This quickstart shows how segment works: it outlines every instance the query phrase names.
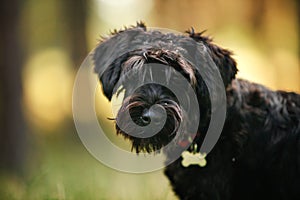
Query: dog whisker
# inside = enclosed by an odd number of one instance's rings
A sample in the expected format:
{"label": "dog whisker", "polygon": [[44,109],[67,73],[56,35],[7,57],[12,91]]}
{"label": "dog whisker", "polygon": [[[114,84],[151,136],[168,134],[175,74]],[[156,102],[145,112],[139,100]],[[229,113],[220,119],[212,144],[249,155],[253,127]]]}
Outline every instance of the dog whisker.
{"label": "dog whisker", "polygon": [[112,120],[115,121],[117,119],[112,117],[107,117],[108,120]]}

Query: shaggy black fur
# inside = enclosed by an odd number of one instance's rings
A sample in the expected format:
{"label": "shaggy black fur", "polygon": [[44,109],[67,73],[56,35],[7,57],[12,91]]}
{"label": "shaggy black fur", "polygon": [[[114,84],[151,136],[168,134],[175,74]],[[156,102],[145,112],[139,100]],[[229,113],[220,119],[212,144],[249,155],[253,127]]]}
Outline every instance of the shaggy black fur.
{"label": "shaggy black fur", "polygon": [[[213,149],[207,156],[207,165],[203,167],[192,165],[188,167],[183,167],[180,158],[165,168],[165,172],[172,185],[173,189],[180,199],[228,200],[281,199],[287,200],[300,199],[300,95],[292,92],[273,91],[261,85],[234,78],[237,71],[235,60],[231,57],[231,52],[215,45],[210,38],[206,37],[201,33],[195,33],[193,29],[187,32],[189,36],[179,36],[172,34],[166,34],[156,31],[147,31],[144,24],[138,23],[136,27],[114,32],[112,37],[103,40],[96,49],[94,54],[95,70],[100,76],[104,93],[110,101],[114,92],[113,89],[124,72],[133,69],[138,69],[146,63],[160,63],[169,65],[182,74],[190,81],[196,91],[201,113],[200,123],[194,143],[201,145],[210,121],[210,102],[207,88],[199,73],[196,69],[177,52],[167,51],[163,47],[169,44],[163,41],[169,40],[174,44],[180,46],[191,43],[191,39],[204,44],[213,60],[219,69],[226,89],[227,101],[227,111],[225,124],[221,136]],[[149,152],[159,149],[171,141],[175,136],[178,127],[184,117],[184,111],[182,111],[174,94],[165,87],[153,84],[149,84],[142,87],[131,96],[125,95],[125,99],[116,120],[126,124],[127,118],[121,115],[126,109],[130,111],[131,117],[135,123],[145,127],[152,118],[145,118],[143,113],[155,103],[167,110],[168,119],[164,127],[156,136],[148,138],[138,138],[123,132],[116,126],[117,132],[130,139],[133,143],[133,147],[137,152],[144,151]],[[118,56],[118,48],[126,47],[128,36],[126,32],[135,33],[134,42],[145,41],[144,48],[134,50]],[[107,64],[107,58],[101,56],[108,51],[113,51],[111,61]],[[126,94],[130,89],[131,85],[123,84]],[[124,46],[119,47],[114,44],[118,43]],[[160,43],[161,49],[154,45]],[[103,71],[103,65],[109,66]]]}

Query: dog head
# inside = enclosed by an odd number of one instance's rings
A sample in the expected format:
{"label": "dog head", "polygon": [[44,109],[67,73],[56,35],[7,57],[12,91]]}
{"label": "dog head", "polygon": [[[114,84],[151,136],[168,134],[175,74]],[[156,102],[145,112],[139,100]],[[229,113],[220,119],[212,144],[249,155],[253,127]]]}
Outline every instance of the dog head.
{"label": "dog head", "polygon": [[[211,39],[202,35],[202,33],[195,33],[193,29],[187,32],[188,36],[165,33],[158,31],[147,31],[146,26],[142,23],[138,23],[137,26],[123,30],[113,32],[111,37],[104,39],[96,48],[93,56],[95,67],[95,71],[99,76],[105,96],[110,100],[115,93],[124,92],[124,99],[116,117],[116,127],[117,133],[121,134],[132,141],[133,147],[137,152],[144,151],[149,152],[157,150],[166,145],[174,139],[181,124],[188,127],[193,118],[202,121],[197,128],[196,132],[203,128],[204,131],[209,121],[210,107],[210,101],[207,87],[199,72],[195,66],[187,60],[181,52],[185,51],[194,42],[201,43],[205,48],[218,68],[226,88],[234,78],[237,71],[235,62],[231,57],[231,52],[221,48],[213,44]],[[186,113],[175,94],[168,87],[155,83],[147,82],[147,80],[159,76],[164,78],[169,85],[176,87],[177,81],[174,71],[182,75],[190,84],[196,94],[201,112],[200,119],[199,116],[188,116],[189,120],[185,121]],[[126,74],[130,71],[134,71],[138,80],[147,83],[135,89],[135,82],[127,81],[131,79]],[[137,130],[136,126],[145,127],[149,125],[156,125],[161,127],[155,135],[148,134],[146,129]],[[150,64],[162,64],[170,67],[158,72],[148,66]],[[186,97],[186,101],[190,100],[188,93],[183,88],[182,93]],[[187,109],[195,109],[190,107]]]}

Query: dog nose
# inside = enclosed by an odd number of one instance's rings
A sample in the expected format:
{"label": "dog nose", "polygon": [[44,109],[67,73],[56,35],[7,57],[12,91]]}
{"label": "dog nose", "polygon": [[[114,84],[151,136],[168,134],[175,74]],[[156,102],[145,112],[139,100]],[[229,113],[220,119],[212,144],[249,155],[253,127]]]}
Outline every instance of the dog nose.
{"label": "dog nose", "polygon": [[160,110],[156,109],[145,109],[142,114],[141,119],[142,122],[145,126],[151,123],[152,120],[154,123],[155,124],[159,124],[161,122],[163,118],[163,114]]}

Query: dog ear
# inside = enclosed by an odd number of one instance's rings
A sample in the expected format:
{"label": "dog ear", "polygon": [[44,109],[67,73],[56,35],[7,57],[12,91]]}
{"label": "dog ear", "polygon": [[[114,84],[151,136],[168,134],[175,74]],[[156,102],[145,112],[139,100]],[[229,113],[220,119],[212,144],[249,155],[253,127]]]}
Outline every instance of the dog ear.
{"label": "dog ear", "polygon": [[122,69],[122,64],[128,57],[128,52],[132,46],[130,42],[134,41],[138,44],[143,41],[136,41],[135,37],[139,35],[146,30],[145,24],[141,22],[138,22],[137,25],[129,28],[125,28],[124,30],[116,31],[111,32],[111,36],[107,38],[103,38],[99,45],[95,49],[93,52],[92,58],[94,62],[94,71],[98,74],[100,81],[102,84],[102,88],[105,95],[109,100],[113,97],[114,88],[119,80]]}
{"label": "dog ear", "polygon": [[114,91],[114,89],[119,79],[121,71],[121,63],[117,62],[113,62],[102,74],[103,75],[99,75],[99,79],[102,85],[102,89],[104,94],[108,99],[110,101],[113,95]]}
{"label": "dog ear", "polygon": [[210,55],[213,60],[219,69],[221,75],[224,83],[225,87],[227,87],[235,77],[235,76],[237,72],[236,61],[231,57],[233,53],[230,51],[226,49],[224,49],[214,44],[213,43],[211,38],[206,36],[202,36],[205,31],[199,33],[195,33],[193,28],[190,30],[186,31],[192,39],[193,39],[197,42],[201,42],[207,47],[210,52]]}
{"label": "dog ear", "polygon": [[211,43],[209,47],[212,53],[212,58],[215,63],[218,67],[223,80],[225,86],[226,86],[231,83],[231,82],[235,77],[238,70],[237,69],[236,65],[237,65],[235,60],[230,56],[232,56],[232,52],[226,49],[224,49],[216,45],[212,44]]}
{"label": "dog ear", "polygon": [[[109,40],[104,43],[99,45],[94,51],[93,60],[94,58],[94,64],[95,66],[94,71],[97,73],[102,86],[102,90],[104,94],[110,102],[114,92],[114,89],[119,80],[122,68],[121,66],[123,62],[124,62],[126,58],[126,54],[124,54],[120,56],[116,54],[111,55],[106,53],[105,50],[114,51],[114,48],[109,46],[111,44],[107,44],[107,42],[111,43],[112,46],[114,41],[109,41]],[[107,48],[111,48],[111,49],[105,49]]]}

